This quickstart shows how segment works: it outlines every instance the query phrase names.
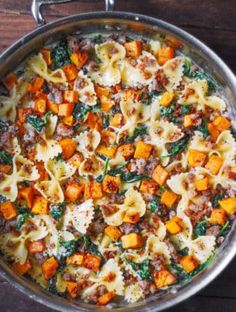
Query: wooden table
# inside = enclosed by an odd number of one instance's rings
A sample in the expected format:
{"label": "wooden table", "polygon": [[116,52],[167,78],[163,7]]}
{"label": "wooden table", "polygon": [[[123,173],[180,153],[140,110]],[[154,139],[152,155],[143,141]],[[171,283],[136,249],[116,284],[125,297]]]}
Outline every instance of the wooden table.
{"label": "wooden table", "polygon": [[[181,27],[194,35],[203,41],[220,55],[236,74],[236,0],[230,0],[225,1],[219,0],[130,0],[117,0],[116,10],[136,12],[160,18]],[[195,296],[174,308],[170,309],[169,312],[232,312],[236,311],[236,261],[234,261],[214,282]],[[19,38],[35,27],[30,11],[31,0],[0,0],[0,51],[2,51]],[[0,279],[0,312],[9,312],[50,312],[52,310],[32,301],[15,289],[2,279]],[[51,20],[61,16],[83,12],[102,10],[104,8],[102,0],[94,1],[80,1],[66,5],[52,6],[46,10],[47,16]]]}

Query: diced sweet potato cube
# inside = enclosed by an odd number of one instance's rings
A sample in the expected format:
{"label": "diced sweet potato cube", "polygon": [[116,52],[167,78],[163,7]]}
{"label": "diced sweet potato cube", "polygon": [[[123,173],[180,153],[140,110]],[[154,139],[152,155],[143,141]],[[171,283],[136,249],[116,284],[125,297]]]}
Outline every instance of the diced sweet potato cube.
{"label": "diced sweet potato cube", "polygon": [[62,118],[62,123],[68,127],[72,127],[74,123],[74,119],[73,115],[69,115],[71,116],[66,116]]}
{"label": "diced sweet potato cube", "polygon": [[170,92],[165,92],[160,99],[159,103],[161,103],[159,104],[165,107],[168,107],[174,99],[174,93]]}
{"label": "diced sweet potato cube", "polygon": [[75,90],[65,90],[64,93],[64,98],[65,102],[74,103],[76,103],[78,100],[78,92]]}
{"label": "diced sweet potato cube", "polygon": [[24,275],[25,274],[31,269],[31,265],[29,260],[28,258],[24,264],[20,264],[19,262],[14,262],[12,265],[15,270],[21,275]]}
{"label": "diced sweet potato cube", "polygon": [[220,207],[224,209],[228,214],[232,214],[236,212],[236,197],[232,197],[232,198],[223,199],[219,201]]}
{"label": "diced sweet potato cube", "polygon": [[195,180],[194,184],[196,189],[198,190],[196,191],[204,191],[208,189],[208,177],[204,177],[204,178],[196,180]]}
{"label": "diced sweet potato cube", "polygon": [[27,206],[28,208],[32,208],[34,201],[34,188],[31,186],[27,187],[25,187],[21,189],[20,190],[18,194],[19,198],[24,198],[26,200]]}
{"label": "diced sweet potato cube", "polygon": [[59,142],[60,145],[62,149],[62,154],[63,158],[67,160],[68,159],[72,157],[76,150],[76,147],[77,145],[75,141],[69,138],[65,138],[60,141]]}
{"label": "diced sweet potato cube", "polygon": [[182,231],[184,227],[184,223],[183,223],[182,219],[176,216],[174,216],[174,217],[167,221],[165,225],[166,225],[167,230],[170,234],[174,235]]}
{"label": "diced sweet potato cube", "polygon": [[204,154],[204,153],[197,150],[191,149],[189,151],[188,159],[188,163],[190,167],[194,167],[203,166],[205,162],[206,158],[206,154]]}
{"label": "diced sweet potato cube", "polygon": [[80,284],[79,284],[76,282],[70,281],[66,281],[66,289],[68,293],[71,297],[72,298],[74,299],[78,297],[82,289],[81,288]]}
{"label": "diced sweet potato cube", "polygon": [[161,197],[161,203],[162,203],[168,207],[171,208],[175,203],[178,197],[175,193],[169,190],[165,190],[167,191],[164,191]]}
{"label": "diced sweet potato cube", "polygon": [[84,256],[83,255],[78,253],[75,253],[71,256],[67,257],[66,262],[68,263],[66,264],[71,264],[77,266],[81,266],[83,263]]}
{"label": "diced sweet potato cube", "polygon": [[101,264],[101,259],[102,261],[101,257],[91,254],[86,254],[84,257],[84,264],[83,262],[84,267],[93,271],[96,272],[98,271]]}
{"label": "diced sweet potato cube", "polygon": [[42,55],[47,65],[50,66],[52,64],[51,51],[46,49],[41,49],[40,52]]}
{"label": "diced sweet potato cube", "polygon": [[161,165],[157,165],[157,166],[152,173],[152,179],[157,183],[160,185],[164,185],[168,177],[168,173]]}
{"label": "diced sweet potato cube", "polygon": [[217,224],[224,225],[227,219],[227,215],[225,210],[220,208],[216,208],[212,210],[210,217],[210,223],[215,224]]}
{"label": "diced sweet potato cube", "polygon": [[158,61],[160,65],[163,65],[168,61],[173,58],[174,58],[175,54],[175,52],[173,48],[168,46],[160,49],[159,50],[157,56]]}
{"label": "diced sweet potato cube", "polygon": [[109,97],[109,96],[111,92],[111,88],[107,87],[104,87],[99,85],[95,85],[95,91],[98,98],[101,98],[102,96]]}
{"label": "diced sweet potato cube", "polygon": [[136,57],[140,55],[142,51],[142,42],[137,40],[129,42],[126,42],[124,45],[124,46],[126,50],[126,55],[129,57]]}
{"label": "diced sweet potato cube", "polygon": [[123,222],[125,222],[133,224],[137,223],[140,219],[140,214],[138,212],[132,211],[128,212],[130,211],[127,211],[124,216],[123,218]]}
{"label": "diced sweet potato cube", "polygon": [[207,128],[208,126],[208,130],[211,136],[212,141],[215,142],[216,142],[217,139],[220,133],[218,129],[212,124],[214,123],[208,123]]}
{"label": "diced sweet potato cube", "polygon": [[101,145],[97,148],[96,152],[97,150],[97,153],[104,155],[110,158],[113,158],[115,156],[116,150],[117,149],[114,145],[114,147],[107,147],[103,145]]}
{"label": "diced sweet potato cube", "polygon": [[84,190],[84,185],[80,185],[77,183],[72,183],[68,185],[65,192],[65,197],[70,201],[74,202],[78,200],[82,195]]}
{"label": "diced sweet potato cube", "polygon": [[44,83],[44,79],[41,77],[36,77],[36,78],[33,83],[34,84],[29,85],[28,90],[28,91],[32,93],[36,93],[38,91],[42,88]]}
{"label": "diced sweet potato cube", "polygon": [[222,116],[219,116],[214,119],[213,124],[217,129],[220,132],[222,132],[229,129],[231,126],[231,122],[226,118]]}
{"label": "diced sweet potato cube", "polygon": [[95,129],[99,131],[101,130],[102,126],[102,119],[96,114],[92,112],[89,112],[87,115],[86,123],[89,128],[91,129]]}
{"label": "diced sweet potato cube", "polygon": [[206,165],[204,166],[214,175],[216,175],[219,171],[224,161],[220,156],[216,155],[211,155]]}
{"label": "diced sweet potato cube", "polygon": [[102,183],[102,187],[104,192],[111,193],[117,193],[121,184],[121,180],[119,176],[113,177],[115,176],[112,176],[106,175]]}
{"label": "diced sweet potato cube", "polygon": [[45,279],[48,280],[52,278],[56,273],[57,269],[59,265],[57,260],[53,257],[51,257],[45,261],[42,265],[42,271]]}
{"label": "diced sweet potato cube", "polygon": [[6,174],[10,173],[12,167],[10,166],[12,165],[0,164],[0,173],[2,173]]}
{"label": "diced sweet potato cube", "polygon": [[78,72],[78,71],[75,65],[73,64],[68,65],[63,66],[63,68],[62,68],[68,81],[72,81],[76,79]]}
{"label": "diced sweet potato cube", "polygon": [[29,243],[28,247],[29,253],[33,254],[43,252],[45,249],[45,243],[41,240],[37,240],[39,241],[34,241]]}
{"label": "diced sweet potato cube", "polygon": [[134,249],[142,247],[144,242],[142,236],[140,234],[134,233],[129,233],[131,234],[123,235],[121,238],[122,244],[122,248],[127,249]]}
{"label": "diced sweet potato cube", "polygon": [[48,202],[44,197],[40,196],[36,196],[34,202],[32,209],[32,213],[37,214],[48,214],[49,210],[49,207]]}
{"label": "diced sweet potato cube", "polygon": [[103,112],[107,112],[111,110],[111,109],[115,104],[114,100],[111,99],[103,95],[103,97],[102,95],[100,99],[101,107],[101,108]]}
{"label": "diced sweet potato cube", "polygon": [[74,109],[75,104],[73,103],[65,103],[63,104],[59,104],[58,107],[58,115],[61,116],[71,116]]}
{"label": "diced sweet potato cube", "polygon": [[154,280],[155,284],[158,289],[161,289],[168,286],[175,284],[177,280],[175,276],[173,274],[166,270],[161,270],[154,273]]}
{"label": "diced sweet potato cube", "polygon": [[134,158],[139,159],[139,158],[148,159],[152,151],[153,147],[152,145],[142,142],[144,141],[139,141],[136,146],[135,152],[134,154]]}
{"label": "diced sweet potato cube", "polygon": [[186,128],[190,127],[194,125],[194,120],[193,122],[192,115],[190,114],[186,115],[184,117],[184,123],[183,124],[185,128]]}
{"label": "diced sweet potato cube", "polygon": [[140,191],[144,193],[155,194],[156,194],[156,193],[158,189],[158,185],[154,182],[152,181],[142,180],[140,188]]}
{"label": "diced sweet potato cube", "polygon": [[41,98],[39,99],[37,99],[34,104],[34,108],[37,112],[42,113],[42,114],[46,112],[47,104],[45,99]]}
{"label": "diced sweet potato cube", "polygon": [[13,203],[9,201],[8,202],[4,202],[0,204],[0,210],[4,218],[4,219],[9,220],[15,217],[16,217],[17,213],[17,211]]}
{"label": "diced sweet potato cube", "polygon": [[107,236],[113,241],[118,241],[122,235],[121,231],[116,227],[114,226],[107,226],[104,231]]}
{"label": "diced sweet potato cube", "polygon": [[114,297],[115,296],[115,292],[111,291],[109,292],[108,292],[98,298],[97,304],[100,305],[105,305],[109,303]]}
{"label": "diced sweet potato cube", "polygon": [[117,150],[117,151],[121,153],[126,160],[130,158],[134,155],[135,150],[133,144],[126,144],[119,146]]}
{"label": "diced sweet potato cube", "polygon": [[113,117],[110,123],[110,125],[114,127],[119,128],[124,125],[124,118],[122,114],[120,113],[116,113]]}
{"label": "diced sweet potato cube", "polygon": [[47,102],[47,109],[48,111],[52,111],[53,113],[58,114],[59,110],[59,104],[57,104],[49,100]]}
{"label": "diced sweet potato cube", "polygon": [[80,68],[83,67],[83,66],[86,62],[88,58],[88,54],[84,51],[85,52],[77,51],[75,52],[73,52],[70,57],[71,62],[75,64],[76,66]]}
{"label": "diced sweet potato cube", "polygon": [[86,184],[85,185],[84,194],[84,198],[85,200],[90,199],[98,199],[102,197],[103,195],[102,191],[102,187],[101,183],[95,182],[90,182]]}
{"label": "diced sweet potato cube", "polygon": [[179,262],[180,262],[181,266],[183,267],[184,271],[188,273],[194,270],[199,264],[198,260],[192,256],[188,255],[187,255],[183,257],[182,257]]}

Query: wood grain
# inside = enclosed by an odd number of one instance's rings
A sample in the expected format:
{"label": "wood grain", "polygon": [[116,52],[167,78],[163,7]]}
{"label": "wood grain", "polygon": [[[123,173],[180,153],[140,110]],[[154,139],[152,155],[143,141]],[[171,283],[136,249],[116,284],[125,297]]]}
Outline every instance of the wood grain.
{"label": "wood grain", "polygon": [[[230,0],[225,1],[219,0],[122,0],[118,0],[116,4],[116,10],[134,12],[148,15],[162,19],[174,24],[186,30],[200,39],[218,53],[222,58],[231,68],[236,74],[236,0]],[[215,281],[197,295],[175,307],[167,311],[171,312],[232,312],[236,311],[236,261],[234,261]],[[31,0],[0,0],[0,52],[1,52],[36,26],[30,12]],[[32,312],[32,306],[34,312],[50,312],[52,310],[32,301],[10,285],[4,280],[0,278],[0,312]],[[53,5],[44,9],[45,14],[50,21],[59,17],[82,12],[97,11],[104,9],[104,4],[102,0],[89,1],[85,0],[81,0],[70,4]]]}

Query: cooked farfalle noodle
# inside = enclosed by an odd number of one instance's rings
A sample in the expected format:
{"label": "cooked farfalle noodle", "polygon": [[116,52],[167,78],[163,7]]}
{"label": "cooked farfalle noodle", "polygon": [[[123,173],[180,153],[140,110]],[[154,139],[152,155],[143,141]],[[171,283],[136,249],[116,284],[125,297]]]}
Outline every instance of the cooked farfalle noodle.
{"label": "cooked farfalle noodle", "polygon": [[94,153],[100,142],[101,141],[101,137],[100,133],[96,130],[92,130],[88,131],[85,131],[76,137],[77,146],[77,150],[81,152],[85,158],[88,157]]}
{"label": "cooked farfalle noodle", "polygon": [[29,160],[18,154],[17,154],[12,158],[13,168],[12,173],[8,175],[9,174],[3,174],[3,178],[0,183],[0,191],[1,195],[12,201],[15,201],[17,197],[18,192],[18,188],[17,185],[19,182],[28,181],[34,181],[38,179],[39,178],[39,174],[37,169],[34,165],[34,163]]}
{"label": "cooked farfalle noodle", "polygon": [[84,177],[91,175],[95,177],[97,177],[102,171],[104,167],[104,161],[100,158],[95,156],[91,156],[82,161],[82,162],[79,167],[79,172],[80,176],[86,176]]}
{"label": "cooked farfalle noodle", "polygon": [[94,87],[93,83],[89,77],[82,72],[84,71],[80,71],[74,83],[74,90],[78,91],[79,96],[79,100],[80,102],[90,106],[93,106],[97,104],[97,98]]}
{"label": "cooked farfalle noodle", "polygon": [[49,175],[51,179],[49,180],[37,182],[34,187],[41,193],[43,197],[54,203],[60,203],[64,201],[64,193],[60,185],[60,181],[67,179],[72,176],[75,172],[76,171],[76,167],[62,160],[57,160],[53,159],[52,161],[51,159],[46,162],[45,167],[45,168]]}
{"label": "cooked farfalle noodle", "polygon": [[109,291],[113,291],[118,295],[123,295],[124,291],[124,282],[122,273],[118,264],[116,260],[114,259],[109,259],[102,267],[98,276],[98,281],[99,285],[104,285],[107,289]]}
{"label": "cooked farfalle noodle", "polygon": [[110,225],[118,226],[122,224],[123,222],[123,218],[126,212],[133,213],[131,212],[139,213],[140,218],[141,217],[145,214],[146,209],[146,205],[144,200],[142,197],[141,193],[140,193],[132,188],[131,188],[125,193],[125,197],[124,202],[122,205],[117,205],[118,211],[111,215],[107,216],[104,213],[104,218],[107,224]]}
{"label": "cooked farfalle noodle", "polygon": [[[21,230],[20,235],[15,234],[17,233],[11,232],[0,235],[1,250],[2,250],[7,258],[13,259],[21,264],[24,264],[27,258],[28,254],[28,245],[27,247],[28,242],[42,239],[46,237],[48,233],[47,228],[43,222],[41,222],[40,218],[35,217],[30,220],[35,226],[29,231],[28,230],[26,224],[22,226]],[[11,242],[11,244],[8,243]]]}
{"label": "cooked farfalle noodle", "polygon": [[27,91],[28,83],[21,79],[21,80],[18,81],[17,85],[14,85],[10,92],[10,96],[5,96],[1,95],[0,98],[0,107],[1,105],[0,113],[0,117],[6,117],[11,121],[15,121],[16,117],[16,107],[20,102],[23,97],[26,93]]}
{"label": "cooked farfalle noodle", "polygon": [[122,45],[114,41],[109,41],[95,46],[95,50],[98,58],[101,60],[101,64],[99,64],[99,71],[93,73],[92,75],[92,79],[96,82],[101,85],[108,86],[113,86],[119,83],[121,79],[121,75],[119,67],[119,61],[123,60],[126,54],[125,49]]}
{"label": "cooked farfalle noodle", "polygon": [[156,59],[151,53],[144,51],[142,53],[135,61],[136,64],[134,65],[127,59],[123,61],[122,70],[122,83],[130,87],[134,87],[135,88],[140,86],[149,85],[153,78],[159,66],[158,65]]}
{"label": "cooked farfalle noodle", "polygon": [[152,236],[149,237],[146,242],[145,253],[147,255],[154,255],[156,254],[163,255],[165,259],[168,264],[170,263],[170,259],[171,257],[170,252],[166,243],[161,241],[160,240],[157,236],[152,235]]}
{"label": "cooked farfalle noodle", "polygon": [[222,112],[226,108],[226,104],[224,100],[223,100],[217,96],[211,95],[213,96],[207,96],[208,90],[208,85],[206,80],[196,80],[198,81],[193,81],[186,85],[185,89],[183,90],[182,97],[179,102],[186,105],[196,104],[198,109],[204,111],[206,106],[208,106],[212,108],[212,109],[216,109]]}
{"label": "cooked farfalle noodle", "polygon": [[184,64],[184,58],[178,56],[168,61],[164,64],[162,68],[165,76],[168,80],[168,82],[165,86],[166,90],[170,92],[178,87],[181,81],[183,76]]}
{"label": "cooked farfalle noodle", "polygon": [[56,83],[60,83],[65,85],[67,84],[67,80],[64,72],[62,69],[58,69],[54,71],[51,71],[48,67],[41,53],[38,54],[31,57],[28,61],[26,65],[26,70],[31,71],[45,79],[48,82]]}
{"label": "cooked farfalle noodle", "polygon": [[137,283],[132,283],[132,284],[128,286],[125,290],[125,300],[129,303],[134,303],[145,297],[143,290],[139,284]]}
{"label": "cooked farfalle noodle", "polygon": [[92,220],[94,216],[94,207],[92,199],[90,199],[86,201],[79,205],[72,204],[70,207],[71,219],[73,225],[75,229],[79,232],[86,235],[87,229],[92,221]]}
{"label": "cooked farfalle noodle", "polygon": [[151,122],[150,131],[150,143],[155,146],[156,146],[158,153],[158,155],[161,160],[163,165],[167,165],[169,161],[168,152],[166,144],[175,142],[182,138],[184,134],[182,132],[177,126],[170,122],[161,120],[159,122],[158,120],[152,123]]}

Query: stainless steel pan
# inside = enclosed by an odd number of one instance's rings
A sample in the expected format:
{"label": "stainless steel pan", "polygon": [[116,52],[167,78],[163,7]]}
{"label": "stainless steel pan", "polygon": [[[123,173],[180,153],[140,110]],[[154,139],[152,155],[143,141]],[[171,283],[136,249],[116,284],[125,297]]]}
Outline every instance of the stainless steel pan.
{"label": "stainless steel pan", "polygon": [[[56,40],[69,33],[74,32],[87,34],[97,32],[120,32],[124,31],[133,34],[151,38],[154,38],[157,33],[172,35],[178,39],[183,43],[183,52],[192,58],[201,67],[214,75],[221,85],[226,98],[228,99],[231,117],[236,121],[236,78],[224,62],[211,50],[196,38],[175,26],[155,18],[132,13],[120,12],[112,12],[114,5],[114,0],[105,0],[106,11],[72,15],[72,16],[61,18],[53,22],[46,24],[41,12],[42,5],[70,2],[73,0],[33,0],[32,11],[34,17],[39,27],[19,40],[4,52],[0,57],[0,76],[3,76],[13,69],[31,53],[44,44]],[[167,293],[160,298],[156,295],[136,304],[127,305],[127,303],[121,303],[112,309],[119,311],[160,311],[170,307],[190,297],[207,285],[225,268],[232,259],[236,253],[236,222],[229,235],[217,253],[216,261],[203,272],[197,276],[187,285],[180,287],[177,292]],[[0,274],[5,278],[13,285],[31,298],[54,309],[61,311],[91,311],[93,310],[107,312],[108,308],[101,308],[80,302],[70,301],[51,294],[26,278],[18,277],[7,264],[0,258]]]}

